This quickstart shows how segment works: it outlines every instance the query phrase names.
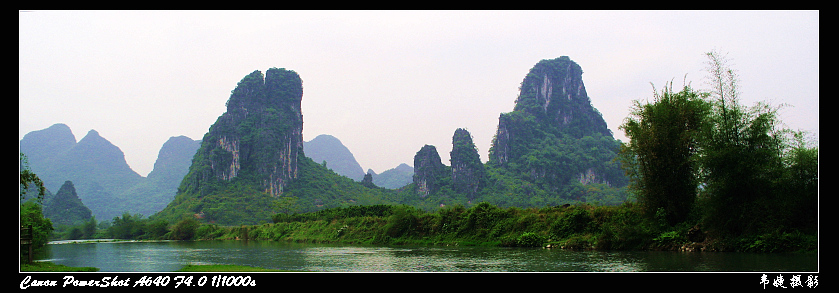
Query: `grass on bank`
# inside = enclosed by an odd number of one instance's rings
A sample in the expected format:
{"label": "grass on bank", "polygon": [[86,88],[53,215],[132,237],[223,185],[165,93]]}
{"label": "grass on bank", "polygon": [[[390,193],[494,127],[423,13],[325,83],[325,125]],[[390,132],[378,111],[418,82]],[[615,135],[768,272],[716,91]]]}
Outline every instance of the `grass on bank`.
{"label": "grass on bank", "polygon": [[[292,272],[287,270],[280,270],[238,265],[187,265],[176,272]],[[29,264],[23,262],[20,266],[20,271],[23,272],[98,272],[100,268],[90,267],[73,267],[56,264],[49,262],[40,261]]]}
{"label": "grass on bank", "polygon": [[20,271],[23,272],[98,272],[100,268],[90,267],[71,267],[53,263],[44,261],[38,261],[30,264],[28,263],[20,263]]}
{"label": "grass on bank", "polygon": [[435,212],[427,212],[407,206],[356,206],[329,209],[313,213],[275,216],[275,222],[249,226],[229,227],[207,224],[200,224],[192,234],[194,240],[263,240],[296,243],[333,243],[375,245],[432,245],[544,247],[584,250],[664,250],[768,252],[817,252],[817,235],[793,231],[777,232],[735,237],[720,237],[700,228],[696,219],[672,226],[668,225],[657,215],[655,219],[645,218],[636,204],[629,203],[618,206],[601,206],[584,204],[576,206],[535,208],[502,208],[484,203],[468,208],[461,206],[447,207]]}

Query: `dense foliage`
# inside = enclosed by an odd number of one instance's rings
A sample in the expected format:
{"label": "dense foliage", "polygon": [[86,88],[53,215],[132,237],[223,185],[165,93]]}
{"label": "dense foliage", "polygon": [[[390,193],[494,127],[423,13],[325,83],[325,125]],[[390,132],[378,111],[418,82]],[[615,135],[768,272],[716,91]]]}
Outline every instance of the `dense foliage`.
{"label": "dense foliage", "polygon": [[697,162],[699,136],[710,108],[699,93],[688,87],[677,93],[673,92],[671,87],[666,87],[660,95],[656,93],[654,102],[645,104],[635,101],[630,115],[621,127],[625,132],[630,141],[623,146],[623,155],[629,170],[633,184],[633,189],[637,191],[639,200],[646,214],[652,216],[662,209],[669,224],[673,225],[685,220],[694,204],[698,188],[698,178],[699,166]]}
{"label": "dense foliage", "polygon": [[[24,227],[28,235],[20,235],[23,236],[33,236],[30,240],[32,251],[38,251],[48,242],[49,236],[53,229],[51,221],[43,215],[42,206],[42,201],[45,194],[45,189],[42,181],[29,167],[27,158],[23,153],[19,153],[20,161],[19,210],[19,220],[21,232],[24,232]],[[38,193],[33,197],[30,193],[29,197],[35,200],[27,199],[27,193],[34,192]],[[23,255],[19,255],[23,259]]]}
{"label": "dense foliage", "polygon": [[800,229],[809,232],[815,232],[817,228],[818,176],[818,148],[807,144],[803,139],[804,134],[781,128],[777,108],[762,102],[748,108],[740,105],[736,74],[727,65],[727,59],[712,51],[708,56],[713,111],[709,117],[709,125],[701,142],[703,151],[700,160],[703,169],[702,180],[705,186],[701,197],[707,212],[704,222],[721,233],[727,235],[755,234],[779,231],[784,232]]}
{"label": "dense foliage", "polygon": [[818,206],[818,148],[806,142],[804,133],[781,129],[776,107],[761,102],[750,108],[740,105],[736,74],[726,64],[726,60],[715,52],[707,53],[709,58],[708,67],[711,89],[707,94],[697,92],[687,87],[677,94],[667,89],[651,103],[641,105],[638,101],[631,115],[622,127],[632,140],[622,148],[622,159],[634,181],[633,189],[648,216],[661,216],[667,219],[667,225],[697,225],[717,239],[756,239],[754,243],[766,243],[765,236],[774,239],[804,234],[815,235],[817,228]]}

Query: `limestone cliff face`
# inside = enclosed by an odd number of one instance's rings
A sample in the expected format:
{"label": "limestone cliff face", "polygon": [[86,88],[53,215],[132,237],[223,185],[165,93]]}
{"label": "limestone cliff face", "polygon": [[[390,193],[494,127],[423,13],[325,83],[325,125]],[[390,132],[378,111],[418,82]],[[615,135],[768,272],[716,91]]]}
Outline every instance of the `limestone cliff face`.
{"label": "limestone cliff face", "polygon": [[591,133],[600,133],[607,137],[612,135],[600,113],[592,106],[584,85],[582,78],[583,71],[579,65],[566,56],[551,60],[543,60],[536,64],[529,72],[522,83],[514,111],[524,111],[535,116],[540,121],[554,126],[557,130],[567,132],[578,138]]}
{"label": "limestone cliff face", "polygon": [[208,187],[219,181],[229,181],[243,177],[247,180],[259,185],[259,189],[271,195],[280,195],[287,184],[297,178],[298,168],[297,164],[298,156],[303,155],[303,141],[302,137],[303,119],[301,110],[302,90],[302,81],[294,71],[272,68],[264,74],[257,70],[243,78],[232,92],[227,104],[227,111],[219,117],[202,140],[201,146],[195,156],[189,173],[182,184],[181,191],[197,191],[202,194],[211,191]]}
{"label": "limestone cliff face", "polygon": [[608,163],[617,151],[617,144],[600,113],[592,106],[583,82],[581,67],[567,56],[554,59],[540,61],[530,70],[522,82],[513,112],[500,114],[497,131],[489,155],[489,162],[495,166],[516,168],[519,173],[526,173],[535,182],[540,182],[555,188],[576,181],[584,184],[595,183],[623,182],[622,175],[613,164]]}
{"label": "limestone cliff face", "polygon": [[485,170],[472,139],[471,135],[466,129],[458,128],[454,133],[452,141],[453,146],[450,155],[452,183],[454,190],[466,194],[468,199],[474,199],[478,194],[479,190],[483,187],[485,178]]}
{"label": "limestone cliff face", "polygon": [[502,165],[521,155],[522,148],[516,146],[524,143],[523,139],[531,139],[534,129],[538,128],[538,132],[547,133],[556,136],[562,133],[578,138],[596,133],[611,137],[612,135],[600,113],[592,106],[584,86],[581,67],[566,55],[556,59],[539,61],[528,73],[522,82],[513,112],[501,114],[499,118],[499,123],[491,152],[491,160]]}
{"label": "limestone cliff face", "polygon": [[447,176],[446,166],[442,164],[440,157],[434,145],[425,145],[417,152],[414,158],[414,169],[413,182],[416,186],[417,194],[421,197],[425,197],[439,189],[441,181],[441,178]]}

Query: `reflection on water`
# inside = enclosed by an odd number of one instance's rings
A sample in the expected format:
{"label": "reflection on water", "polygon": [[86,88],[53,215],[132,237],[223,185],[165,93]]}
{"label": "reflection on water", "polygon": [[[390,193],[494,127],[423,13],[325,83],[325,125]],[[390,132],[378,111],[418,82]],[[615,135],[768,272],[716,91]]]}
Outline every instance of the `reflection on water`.
{"label": "reflection on water", "polygon": [[346,272],[612,272],[747,271],[818,272],[818,260],[816,255],[676,252],[617,252],[550,250],[535,248],[465,247],[407,247],[361,246],[299,244],[264,241],[162,241],[158,242],[116,242],[52,244],[47,246],[48,252],[42,259],[63,265],[81,267],[97,267],[103,272],[164,272],[177,270],[188,264],[233,264],[294,271]]}

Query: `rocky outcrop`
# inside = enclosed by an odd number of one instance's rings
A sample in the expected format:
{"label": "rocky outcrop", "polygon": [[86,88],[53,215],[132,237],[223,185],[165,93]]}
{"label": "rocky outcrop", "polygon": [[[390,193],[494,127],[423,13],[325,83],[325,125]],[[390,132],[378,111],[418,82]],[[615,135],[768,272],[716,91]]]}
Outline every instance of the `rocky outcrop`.
{"label": "rocky outcrop", "polygon": [[593,133],[600,133],[607,137],[612,135],[600,113],[592,106],[584,86],[581,67],[567,56],[551,60],[543,60],[536,64],[529,72],[522,83],[514,111],[524,111],[535,116],[540,121],[554,126],[558,131],[570,132],[577,138]]}
{"label": "rocky outcrop", "polygon": [[484,185],[486,172],[478,154],[477,149],[474,144],[471,135],[466,129],[458,128],[454,133],[452,141],[453,146],[450,154],[452,186],[455,191],[466,194],[467,198],[474,199],[480,190]]}
{"label": "rocky outcrop", "polygon": [[300,106],[302,98],[302,82],[299,76],[293,71],[271,67],[264,75],[257,70],[243,78],[232,92],[227,104],[227,111],[218,118],[204,137],[189,172],[181,187],[183,191],[203,193],[211,192],[210,186],[219,181],[228,181],[245,176],[244,180],[259,184],[258,188],[273,196],[277,196],[283,193],[283,189],[298,176],[298,156],[303,155],[303,141],[302,136],[303,120]]}
{"label": "rocky outcrop", "polygon": [[440,157],[434,145],[424,145],[416,154],[414,158],[414,169],[413,182],[415,185],[417,194],[421,197],[425,197],[439,190],[440,185],[443,177],[448,176],[446,166],[442,164]]}
{"label": "rocky outcrop", "polygon": [[533,139],[542,139],[548,134],[557,137],[562,133],[578,138],[596,133],[611,137],[612,135],[600,113],[592,106],[583,84],[581,67],[567,56],[551,60],[542,60],[533,67],[522,82],[513,112],[500,114],[497,131],[490,154],[490,161],[503,165],[525,153],[527,149],[522,146]]}
{"label": "rocky outcrop", "polygon": [[371,188],[375,188],[376,186],[373,182],[373,174],[371,173],[366,173],[362,179],[361,184],[366,187]]}
{"label": "rocky outcrop", "polygon": [[489,163],[496,167],[515,169],[513,173],[524,174],[531,181],[543,186],[550,191],[556,191],[574,182],[582,184],[603,183],[616,186],[622,185],[626,181],[620,168],[612,162],[619,144],[613,137],[600,113],[592,106],[583,82],[581,67],[567,56],[549,60],[541,60],[528,73],[522,82],[513,112],[503,113],[499,116],[498,128],[489,152]]}

